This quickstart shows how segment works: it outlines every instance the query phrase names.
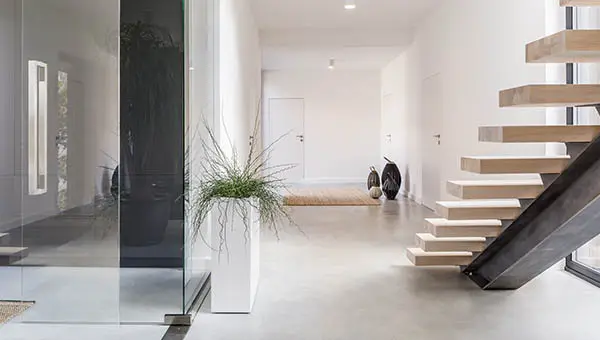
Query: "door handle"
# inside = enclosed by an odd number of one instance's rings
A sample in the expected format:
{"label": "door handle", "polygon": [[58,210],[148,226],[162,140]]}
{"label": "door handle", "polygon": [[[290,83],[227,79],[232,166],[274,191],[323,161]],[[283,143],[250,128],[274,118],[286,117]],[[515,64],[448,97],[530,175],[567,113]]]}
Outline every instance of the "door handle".
{"label": "door handle", "polygon": [[435,138],[441,138],[441,134],[436,134],[432,136]]}

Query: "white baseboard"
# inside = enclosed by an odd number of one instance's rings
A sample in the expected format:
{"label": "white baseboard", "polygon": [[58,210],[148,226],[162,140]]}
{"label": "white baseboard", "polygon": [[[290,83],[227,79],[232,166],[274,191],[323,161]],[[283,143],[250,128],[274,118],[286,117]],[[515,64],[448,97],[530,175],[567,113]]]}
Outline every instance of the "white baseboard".
{"label": "white baseboard", "polygon": [[291,182],[288,184],[295,185],[310,185],[315,184],[313,185],[330,184],[366,184],[366,178],[309,178],[296,182]]}
{"label": "white baseboard", "polygon": [[419,204],[422,204],[422,202],[421,198],[418,197],[412,193],[410,193],[405,190],[401,190],[401,195]]}

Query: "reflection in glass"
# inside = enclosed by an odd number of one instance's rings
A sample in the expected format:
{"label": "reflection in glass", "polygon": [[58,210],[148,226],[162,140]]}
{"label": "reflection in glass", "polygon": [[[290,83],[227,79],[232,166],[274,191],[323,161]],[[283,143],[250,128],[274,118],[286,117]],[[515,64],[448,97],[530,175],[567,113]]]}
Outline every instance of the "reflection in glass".
{"label": "reflection in glass", "polygon": [[58,165],[57,175],[58,179],[58,193],[57,202],[59,211],[62,212],[67,209],[68,171],[68,88],[68,73],[59,70],[58,75],[58,121],[56,142]]}

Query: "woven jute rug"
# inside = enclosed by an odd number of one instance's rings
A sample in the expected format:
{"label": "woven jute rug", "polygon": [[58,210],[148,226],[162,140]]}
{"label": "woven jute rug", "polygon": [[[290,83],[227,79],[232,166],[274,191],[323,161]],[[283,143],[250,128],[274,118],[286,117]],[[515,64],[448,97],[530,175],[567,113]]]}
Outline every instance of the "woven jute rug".
{"label": "woven jute rug", "polygon": [[367,192],[358,188],[302,188],[300,189],[290,189],[290,191],[284,195],[285,201],[285,205],[292,206],[377,206],[381,204],[381,200],[371,198]]}
{"label": "woven jute rug", "polygon": [[0,301],[0,325],[8,322],[12,319],[18,316],[24,312],[34,304],[33,302],[14,302]]}

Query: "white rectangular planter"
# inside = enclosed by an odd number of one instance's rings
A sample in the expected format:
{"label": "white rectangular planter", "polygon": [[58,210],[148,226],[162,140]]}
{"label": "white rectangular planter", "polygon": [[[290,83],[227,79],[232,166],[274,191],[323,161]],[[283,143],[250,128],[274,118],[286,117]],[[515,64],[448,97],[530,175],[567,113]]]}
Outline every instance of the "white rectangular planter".
{"label": "white rectangular planter", "polygon": [[[243,202],[249,214],[245,223],[241,216],[233,210],[234,202],[230,201],[224,201],[214,208],[211,214],[211,243],[212,247],[211,266],[211,312],[216,313],[251,313],[254,303],[259,281],[260,229],[259,215],[258,210],[254,208],[247,202]],[[219,252],[222,237],[226,238],[226,243]],[[225,218],[225,207],[229,203],[229,210]],[[221,230],[225,220],[226,230]]]}

